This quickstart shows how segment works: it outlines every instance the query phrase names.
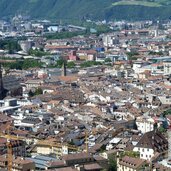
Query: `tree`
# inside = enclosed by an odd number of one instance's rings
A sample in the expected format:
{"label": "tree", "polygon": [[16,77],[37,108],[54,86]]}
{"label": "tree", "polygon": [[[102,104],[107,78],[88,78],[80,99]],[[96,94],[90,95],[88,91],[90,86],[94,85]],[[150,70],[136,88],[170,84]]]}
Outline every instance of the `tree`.
{"label": "tree", "polygon": [[166,115],[170,115],[171,113],[171,109],[169,109],[163,112],[163,117],[166,117]]}
{"label": "tree", "polygon": [[165,128],[162,126],[160,126],[158,130],[160,130],[158,131],[162,133],[166,132]]}
{"label": "tree", "polygon": [[14,62],[6,63],[2,64],[6,67],[12,69],[19,69],[19,70],[32,68],[37,67],[41,68],[42,67],[42,63],[40,61],[31,59],[26,59],[22,60],[18,60]]}
{"label": "tree", "polygon": [[109,166],[108,171],[117,171],[117,161],[113,158],[115,157],[109,157]]}
{"label": "tree", "polygon": [[68,68],[73,68],[77,65],[72,61],[70,62],[68,62],[67,65]]}
{"label": "tree", "polygon": [[28,94],[29,94],[29,97],[33,97],[34,95],[34,93],[30,90]]}
{"label": "tree", "polygon": [[10,54],[12,54],[17,51],[21,50],[21,48],[17,40],[14,40],[10,39],[8,40],[1,40],[0,43],[0,49],[7,50],[8,50]]}
{"label": "tree", "polygon": [[61,68],[62,66],[66,61],[63,59],[59,59],[58,61],[57,59],[56,67]]}
{"label": "tree", "polygon": [[30,49],[28,53],[28,54],[34,56],[40,57],[50,55],[50,53],[49,52],[45,52],[43,48],[39,49],[41,50],[35,49],[36,50]]}
{"label": "tree", "polygon": [[86,33],[86,31],[78,31],[74,32],[62,31],[64,32],[50,34],[46,35],[45,35],[47,39],[61,39],[70,38],[80,35],[85,35]]}
{"label": "tree", "polygon": [[139,55],[139,53],[137,52],[128,52],[127,55],[129,60],[137,60],[137,57],[135,57]]}
{"label": "tree", "polygon": [[158,126],[157,123],[153,123],[155,124],[152,126],[154,126],[154,130],[157,130]]}
{"label": "tree", "polygon": [[157,52],[151,51],[150,50],[149,55],[156,55],[163,56],[164,55],[162,51]]}
{"label": "tree", "polygon": [[103,61],[106,62],[111,62],[113,61],[109,58],[107,58]]}
{"label": "tree", "polygon": [[101,62],[93,61],[86,61],[82,63],[81,66],[82,67],[84,68],[89,67],[96,65],[102,65],[102,63]]}
{"label": "tree", "polygon": [[124,156],[135,157],[136,158],[140,156],[140,153],[139,152],[131,151],[125,151],[121,153],[120,154],[120,158],[123,158]]}
{"label": "tree", "polygon": [[43,94],[43,91],[40,87],[36,89],[34,95],[38,95]]}
{"label": "tree", "polygon": [[35,67],[41,67],[42,63],[36,60],[27,59],[25,60],[24,61],[22,67],[22,69],[34,68]]}

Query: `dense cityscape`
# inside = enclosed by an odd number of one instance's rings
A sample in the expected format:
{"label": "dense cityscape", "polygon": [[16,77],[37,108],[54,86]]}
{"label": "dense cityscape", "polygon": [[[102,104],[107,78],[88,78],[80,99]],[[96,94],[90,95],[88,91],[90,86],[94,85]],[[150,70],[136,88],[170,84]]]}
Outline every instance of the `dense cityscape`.
{"label": "dense cityscape", "polygon": [[61,20],[57,21],[43,20],[33,20],[26,16],[16,15],[9,20],[0,19],[0,146],[0,171],[36,171],[41,170],[58,171],[171,171],[171,71],[171,20],[118,21],[94,20],[85,18],[72,23]]}

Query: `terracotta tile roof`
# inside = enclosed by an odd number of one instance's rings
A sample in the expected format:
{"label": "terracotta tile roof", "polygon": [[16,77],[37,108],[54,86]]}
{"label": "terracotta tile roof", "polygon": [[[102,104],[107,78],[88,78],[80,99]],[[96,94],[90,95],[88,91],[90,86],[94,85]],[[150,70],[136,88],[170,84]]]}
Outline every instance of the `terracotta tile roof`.
{"label": "terracotta tile roof", "polygon": [[123,157],[119,163],[121,165],[126,166],[130,168],[137,169],[138,168],[145,163],[145,160],[144,159],[136,158],[126,156],[124,157]]}
{"label": "terracotta tile roof", "polygon": [[85,158],[91,158],[93,157],[89,154],[85,153],[78,153],[74,154],[71,154],[65,155],[61,158],[66,161],[67,160],[75,160]]}
{"label": "terracotta tile roof", "polygon": [[12,121],[13,119],[4,114],[0,113],[0,123]]}
{"label": "terracotta tile roof", "polygon": [[57,78],[61,81],[68,82],[73,82],[78,80],[78,77],[76,76],[60,76]]}
{"label": "terracotta tile roof", "polygon": [[88,164],[84,165],[84,169],[87,171],[89,171],[90,169],[90,171],[99,169],[103,169],[102,168],[99,164],[95,163],[91,164]]}
{"label": "terracotta tile roof", "polygon": [[81,50],[77,51],[77,53],[81,53],[92,54],[97,54],[97,51],[93,50]]}
{"label": "terracotta tile roof", "polygon": [[70,46],[67,46],[63,45],[59,46],[55,45],[46,45],[45,48],[51,50],[64,49],[62,50],[69,49],[77,49],[77,47],[76,47],[72,46],[74,47]]}
{"label": "terracotta tile roof", "polygon": [[160,152],[158,153],[166,151],[168,148],[168,141],[166,139],[160,132],[156,131],[157,132],[153,131],[151,131],[146,133],[145,133],[141,138],[137,145],[136,146],[136,147],[151,148],[156,152]]}
{"label": "terracotta tile roof", "polygon": [[7,160],[8,159],[2,156],[0,156],[0,162],[6,162]]}
{"label": "terracotta tile roof", "polygon": [[13,133],[12,134],[21,136],[25,136],[25,137],[30,133],[28,131],[20,130],[15,130],[11,132]]}
{"label": "terracotta tile roof", "polygon": [[10,123],[8,122],[6,123],[1,123],[0,126],[0,132],[4,132],[7,131],[10,125]]}
{"label": "terracotta tile roof", "polygon": [[[54,171],[78,171],[78,170],[71,167],[63,167],[65,168],[53,169],[53,170]],[[52,171],[52,170],[47,170],[48,171]]]}
{"label": "terracotta tile roof", "polygon": [[58,161],[52,161],[48,162],[48,165],[51,167],[63,166],[67,166],[66,165],[64,160],[60,160]]}
{"label": "terracotta tile roof", "polygon": [[171,168],[164,166],[160,164],[156,163],[154,166],[154,169],[156,169],[160,171],[171,171]]}

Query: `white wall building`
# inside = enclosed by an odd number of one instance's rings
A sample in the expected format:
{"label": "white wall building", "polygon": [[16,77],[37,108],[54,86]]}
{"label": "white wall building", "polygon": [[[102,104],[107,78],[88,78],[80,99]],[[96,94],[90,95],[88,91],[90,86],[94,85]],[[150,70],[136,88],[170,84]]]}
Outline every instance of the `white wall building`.
{"label": "white wall building", "polygon": [[143,133],[143,134],[147,132],[153,131],[154,129],[154,123],[155,123],[153,119],[149,117],[143,117],[145,116],[141,117],[143,116],[139,117],[138,117],[136,121],[137,129]]}
{"label": "white wall building", "polygon": [[166,62],[166,61],[163,63],[164,67],[164,75],[170,75],[171,73],[171,61]]}
{"label": "white wall building", "polygon": [[154,150],[151,148],[138,147],[134,147],[133,151],[138,152],[140,153],[140,157],[141,159],[150,160],[154,155]]}

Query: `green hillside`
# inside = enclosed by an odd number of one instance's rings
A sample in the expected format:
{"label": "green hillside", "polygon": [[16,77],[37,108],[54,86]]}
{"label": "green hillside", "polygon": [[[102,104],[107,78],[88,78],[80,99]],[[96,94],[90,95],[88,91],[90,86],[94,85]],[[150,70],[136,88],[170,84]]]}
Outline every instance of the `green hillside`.
{"label": "green hillside", "polygon": [[38,18],[61,19],[79,19],[85,17],[96,19],[127,19],[131,20],[148,19],[157,19],[155,18],[162,19],[169,18],[171,15],[171,0],[0,0],[0,17],[6,17],[12,16],[19,13],[23,14],[28,15],[34,18]]}

